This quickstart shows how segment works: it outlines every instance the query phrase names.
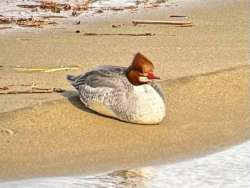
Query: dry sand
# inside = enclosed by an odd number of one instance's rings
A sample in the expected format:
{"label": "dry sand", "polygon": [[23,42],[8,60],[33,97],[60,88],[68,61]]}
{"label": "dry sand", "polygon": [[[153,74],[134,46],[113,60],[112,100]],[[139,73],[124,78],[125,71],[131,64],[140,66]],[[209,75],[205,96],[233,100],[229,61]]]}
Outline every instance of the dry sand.
{"label": "dry sand", "polygon": [[[192,7],[185,8],[181,7],[147,11],[133,14],[133,18],[156,19],[168,19],[169,14],[184,14],[190,16],[190,20],[194,23],[193,27],[182,28],[171,26],[159,26],[151,25],[134,27],[130,23],[132,16],[117,16],[107,19],[101,18],[92,23],[88,22],[84,24],[61,30],[50,29],[42,33],[24,33],[5,35],[0,36],[0,63],[3,67],[0,77],[0,87],[12,84],[26,84],[34,81],[40,86],[65,88],[69,91],[62,94],[6,95],[0,95],[0,151],[0,179],[8,179],[23,178],[35,176],[48,176],[80,173],[89,174],[109,170],[164,163],[199,156],[225,148],[250,138],[249,83],[250,71],[249,62],[248,1],[230,1],[224,2],[214,1],[208,5],[204,6],[195,2]],[[160,126],[143,126],[130,124],[98,115],[85,109],[71,87],[65,79],[66,74],[71,73],[76,74],[104,64],[128,65],[136,51],[141,52],[154,62],[156,69],[163,79],[162,85],[167,99],[167,116]],[[17,66],[28,67],[57,67],[62,65],[79,65],[81,70],[68,72],[62,71],[51,73],[27,73],[14,71],[13,67]],[[114,33],[140,33],[151,32],[157,35],[149,37],[107,36],[83,36],[83,32]],[[112,28],[111,23],[125,23],[121,28]],[[81,30],[80,34],[73,33],[77,29]]]}

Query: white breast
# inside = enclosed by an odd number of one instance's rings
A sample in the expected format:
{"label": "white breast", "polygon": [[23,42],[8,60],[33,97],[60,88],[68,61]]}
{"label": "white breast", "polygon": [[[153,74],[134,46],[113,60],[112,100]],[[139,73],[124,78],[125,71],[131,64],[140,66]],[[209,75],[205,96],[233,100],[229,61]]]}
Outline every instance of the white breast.
{"label": "white breast", "polygon": [[134,90],[136,107],[136,123],[147,124],[156,124],[162,121],[162,120],[165,116],[165,105],[164,101],[159,94],[152,86],[145,84],[146,85],[134,86]]}
{"label": "white breast", "polygon": [[[126,117],[134,117],[130,119],[125,119],[122,116],[115,114],[112,108],[114,108],[117,106],[107,105],[104,102],[105,91],[101,91],[103,95],[99,95],[98,94],[99,98],[90,100],[89,99],[87,103],[87,107],[99,113],[104,115],[109,116],[133,123],[146,124],[156,124],[160,123],[165,116],[165,105],[164,101],[157,91],[150,85],[144,84],[146,85],[134,86],[131,94],[131,98],[124,101],[123,102],[128,104],[119,106],[120,108],[124,107],[124,109],[119,109],[129,116]],[[110,97],[118,97],[114,96],[110,95]],[[85,102],[81,99],[83,103]],[[131,106],[126,105],[132,105]]]}

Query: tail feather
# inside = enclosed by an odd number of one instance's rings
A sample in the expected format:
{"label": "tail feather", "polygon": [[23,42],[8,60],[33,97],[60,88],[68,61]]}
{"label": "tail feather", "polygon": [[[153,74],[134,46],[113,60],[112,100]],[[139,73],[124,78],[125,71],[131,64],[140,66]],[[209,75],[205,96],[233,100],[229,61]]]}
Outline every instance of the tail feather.
{"label": "tail feather", "polygon": [[72,75],[67,75],[67,80],[72,81],[70,82],[74,82],[76,79],[76,77]]}
{"label": "tail feather", "polygon": [[67,75],[67,80],[69,80],[72,86],[76,88],[77,89],[80,87],[78,86],[85,84],[86,80],[85,76],[83,75],[75,76],[71,75]]}
{"label": "tail feather", "polygon": [[75,87],[77,90],[79,87],[79,85],[78,80],[80,76],[67,75],[67,80],[69,80],[69,81],[73,87]]}

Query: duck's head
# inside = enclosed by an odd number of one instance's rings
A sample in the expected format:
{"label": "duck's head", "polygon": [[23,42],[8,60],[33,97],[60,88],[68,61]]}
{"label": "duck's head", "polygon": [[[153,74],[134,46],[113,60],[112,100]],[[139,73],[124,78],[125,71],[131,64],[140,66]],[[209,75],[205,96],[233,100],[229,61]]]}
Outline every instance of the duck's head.
{"label": "duck's head", "polygon": [[146,84],[150,82],[155,79],[160,79],[159,77],[155,75],[153,71],[154,67],[151,61],[149,60],[144,56],[140,53],[137,53],[134,58],[130,66],[128,67],[127,72],[127,77],[130,82],[134,85],[139,85]]}

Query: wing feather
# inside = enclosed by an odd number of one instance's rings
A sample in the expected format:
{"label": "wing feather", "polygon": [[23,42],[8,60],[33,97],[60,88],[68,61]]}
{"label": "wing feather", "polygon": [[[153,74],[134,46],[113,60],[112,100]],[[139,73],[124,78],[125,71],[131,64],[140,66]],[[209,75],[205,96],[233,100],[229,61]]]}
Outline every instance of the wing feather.
{"label": "wing feather", "polygon": [[111,66],[104,66],[100,67],[96,68],[98,69],[93,70],[82,75],[76,76],[78,77],[73,78],[73,82],[71,76],[68,76],[68,78],[71,82],[73,86],[77,89],[78,89],[80,85],[82,85],[86,84],[90,86],[95,88],[100,87],[109,87],[111,88],[118,87],[119,83],[120,82],[115,82],[116,78],[119,77],[124,76],[126,69],[125,67]]}

